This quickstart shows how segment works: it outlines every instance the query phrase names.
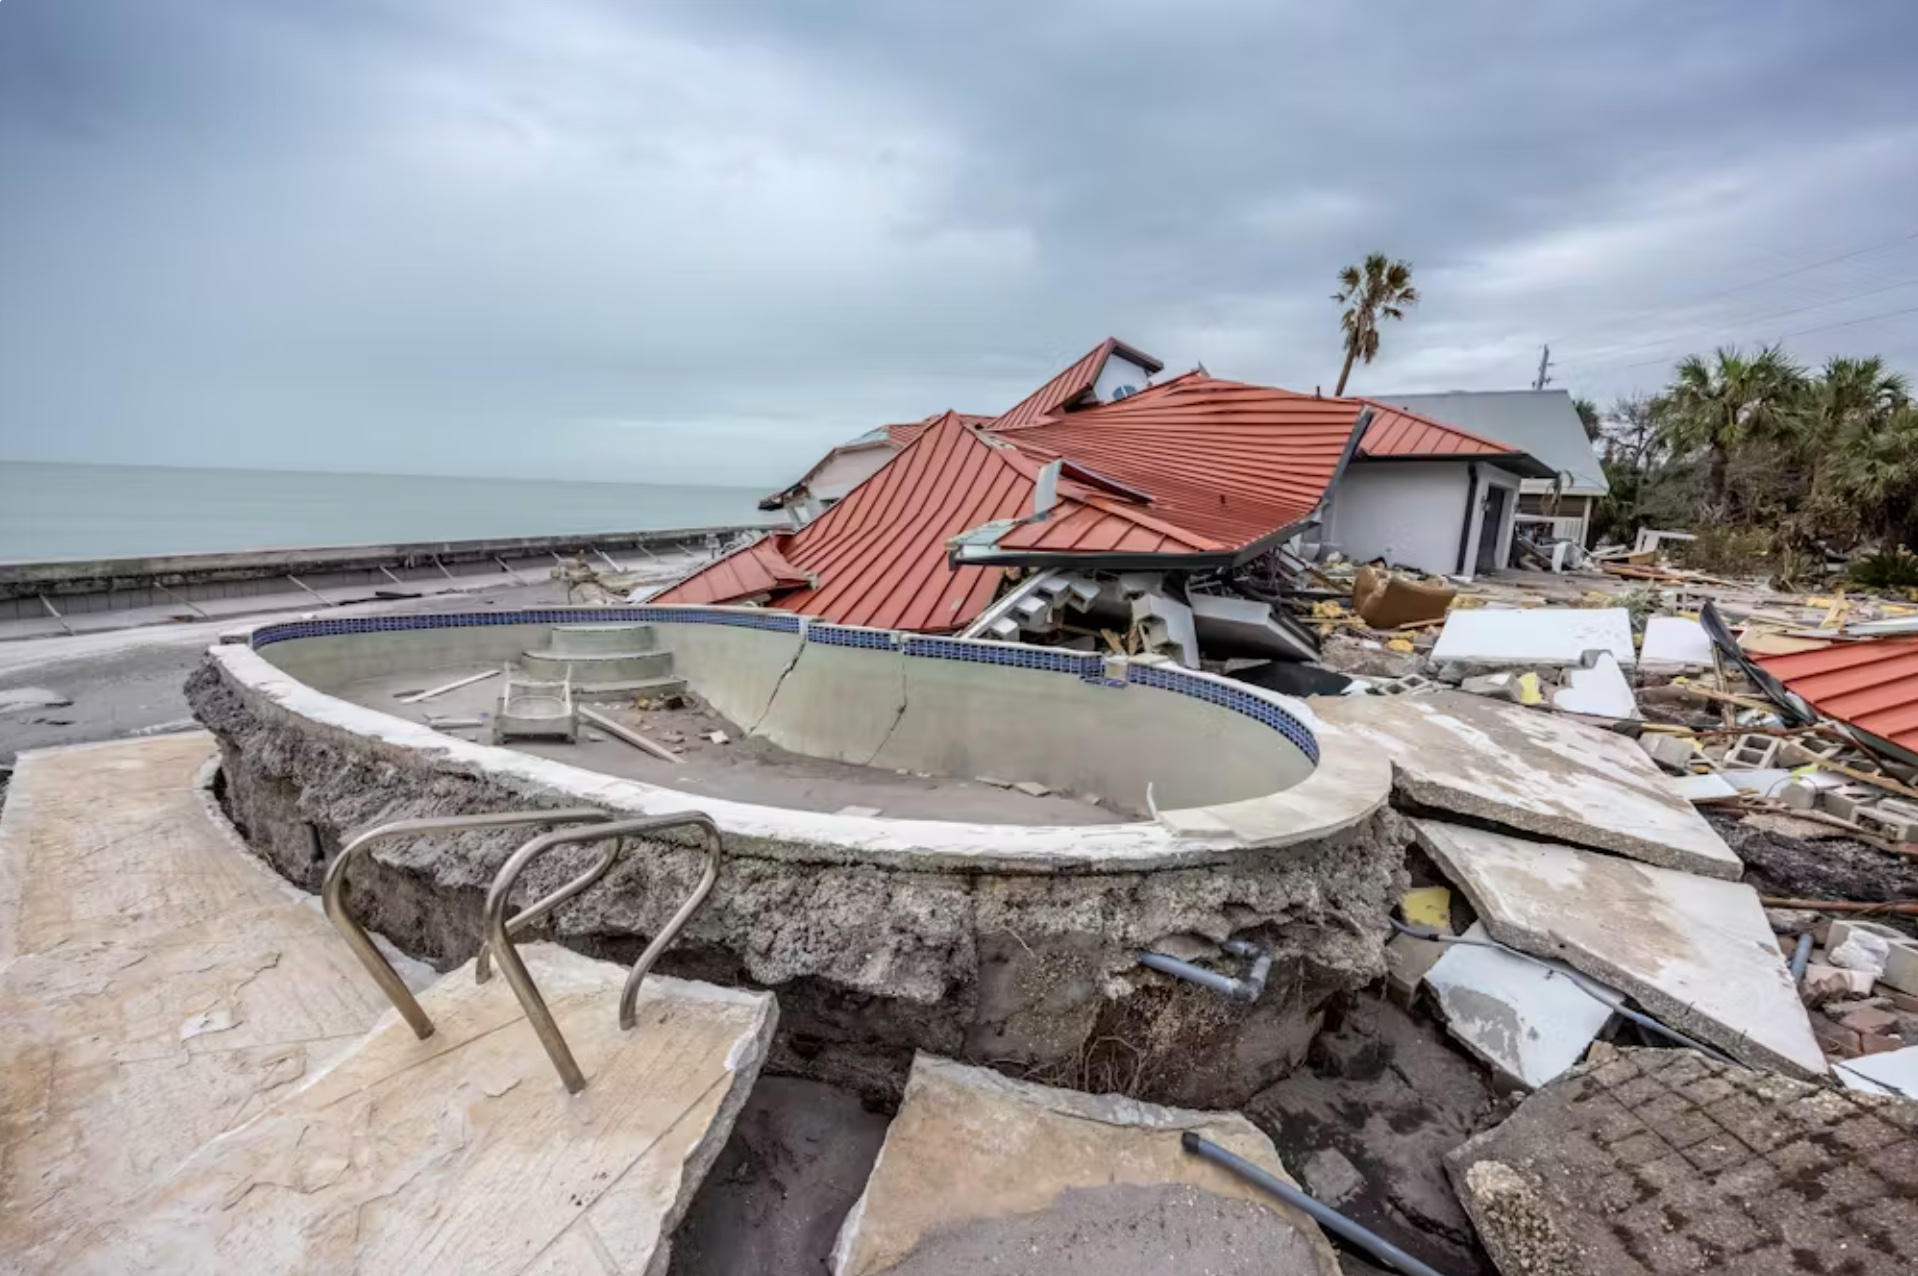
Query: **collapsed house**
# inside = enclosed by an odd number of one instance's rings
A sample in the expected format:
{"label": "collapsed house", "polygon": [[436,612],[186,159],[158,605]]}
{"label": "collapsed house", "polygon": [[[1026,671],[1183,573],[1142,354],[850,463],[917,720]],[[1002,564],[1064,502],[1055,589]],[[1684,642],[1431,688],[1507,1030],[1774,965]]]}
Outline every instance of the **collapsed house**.
{"label": "collapsed house", "polygon": [[886,451],[883,462],[836,500],[851,445],[836,451],[780,498],[802,525],[743,548],[653,598],[667,604],[754,603],[852,625],[1036,641],[1088,650],[1109,646],[1159,652],[1195,668],[1201,657],[1310,659],[1317,643],[1278,603],[1307,562],[1336,554],[1469,578],[1509,561],[1523,482],[1549,480],[1556,472],[1523,451],[1400,407],[1234,382],[1196,371],[1140,387],[1161,362],[1110,338],[1007,412],[986,422],[951,411],[911,427],[885,427],[859,455]]}

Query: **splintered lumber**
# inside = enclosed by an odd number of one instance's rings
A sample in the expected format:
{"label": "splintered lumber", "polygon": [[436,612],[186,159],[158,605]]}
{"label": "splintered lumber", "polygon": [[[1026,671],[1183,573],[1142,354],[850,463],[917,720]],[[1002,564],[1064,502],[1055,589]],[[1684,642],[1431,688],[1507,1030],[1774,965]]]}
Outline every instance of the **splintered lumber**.
{"label": "splintered lumber", "polygon": [[498,675],[502,670],[492,669],[484,672],[468,676],[441,686],[399,698],[401,703],[408,704],[419,703],[449,692]]}
{"label": "splintered lumber", "polygon": [[665,761],[678,762],[680,757],[662,744],[589,707],[581,706],[576,710],[579,717],[627,743]]}

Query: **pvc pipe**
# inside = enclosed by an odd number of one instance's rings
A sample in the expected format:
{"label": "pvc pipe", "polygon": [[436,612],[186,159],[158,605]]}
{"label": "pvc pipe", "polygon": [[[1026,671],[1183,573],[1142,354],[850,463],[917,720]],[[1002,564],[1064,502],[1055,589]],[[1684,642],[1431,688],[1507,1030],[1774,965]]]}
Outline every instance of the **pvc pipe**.
{"label": "pvc pipe", "polygon": [[1795,985],[1803,985],[1814,943],[1814,936],[1808,931],[1799,936],[1796,948],[1790,962],[1790,971]]}
{"label": "pvc pipe", "polygon": [[1327,1230],[1360,1247],[1373,1257],[1410,1276],[1444,1276],[1439,1271],[1406,1253],[1393,1244],[1337,1211],[1321,1203],[1257,1165],[1204,1138],[1194,1131],[1188,1130],[1182,1134],[1182,1145],[1185,1151],[1212,1162],[1307,1214]]}
{"label": "pvc pipe", "polygon": [[1167,955],[1154,952],[1143,952],[1139,959],[1141,964],[1165,974],[1197,984],[1236,999],[1246,999],[1241,991],[1241,981]]}

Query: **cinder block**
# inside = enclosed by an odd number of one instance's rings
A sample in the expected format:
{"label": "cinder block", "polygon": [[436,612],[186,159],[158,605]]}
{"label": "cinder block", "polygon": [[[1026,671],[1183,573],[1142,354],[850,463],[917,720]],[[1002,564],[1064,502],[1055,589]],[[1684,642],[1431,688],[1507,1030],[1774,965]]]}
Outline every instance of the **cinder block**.
{"label": "cinder block", "polygon": [[1842,787],[1820,790],[1818,801],[1819,808],[1837,818],[1854,821],[1857,809],[1869,806],[1876,801],[1880,791],[1864,786],[1848,785]]}
{"label": "cinder block", "polygon": [[1885,797],[1878,805],[1878,809],[1885,814],[1909,821],[1918,821],[1918,803],[1895,797]]}
{"label": "cinder block", "polygon": [[1815,806],[1818,790],[1806,781],[1794,779],[1780,786],[1774,795],[1776,799],[1792,810],[1811,811]]}
{"label": "cinder block", "polygon": [[1901,843],[1918,841],[1918,820],[1907,819],[1885,812],[1882,805],[1875,807],[1859,807],[1852,816],[1855,822],[1889,841]]}
{"label": "cinder block", "polygon": [[1687,737],[1648,732],[1640,736],[1639,743],[1648,755],[1660,764],[1677,771],[1685,771],[1696,754],[1694,742]]}
{"label": "cinder block", "polygon": [[1774,765],[1782,742],[1777,738],[1754,734],[1748,734],[1740,737],[1725,755],[1724,764],[1727,769],[1768,769]]}
{"label": "cinder block", "polygon": [[1809,745],[1799,740],[1782,740],[1777,753],[1777,766],[1794,767],[1835,759],[1844,747],[1840,742],[1827,739],[1817,746]]}

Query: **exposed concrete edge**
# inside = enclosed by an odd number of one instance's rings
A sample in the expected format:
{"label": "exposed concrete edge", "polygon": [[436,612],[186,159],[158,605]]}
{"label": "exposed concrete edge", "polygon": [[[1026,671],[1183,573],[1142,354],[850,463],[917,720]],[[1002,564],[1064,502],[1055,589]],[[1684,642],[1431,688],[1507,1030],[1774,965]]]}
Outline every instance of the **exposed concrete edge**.
{"label": "exposed concrete edge", "polygon": [[[1300,1186],[1286,1167],[1270,1137],[1240,1112],[1184,1109],[1133,1100],[1114,1094],[1097,1095],[1016,1080],[992,1069],[916,1051],[900,1107],[934,1077],[945,1076],[977,1088],[991,1090],[1016,1103],[1028,1104],[1074,1119],[1122,1128],[1153,1130],[1197,1130],[1216,1143],[1229,1140],[1241,1150],[1252,1148],[1258,1151],[1251,1158],[1294,1187]],[[890,1143],[883,1143],[863,1189],[844,1219],[830,1257],[832,1274],[842,1276],[851,1259],[867,1207],[872,1182],[878,1177]],[[1294,1207],[1272,1198],[1260,1198],[1315,1243],[1331,1271],[1338,1266],[1333,1251],[1317,1223]],[[1113,1119],[1114,1108],[1123,1119]]]}
{"label": "exposed concrete edge", "polygon": [[1198,837],[1231,836],[1262,848],[1277,849],[1353,827],[1387,804],[1392,792],[1392,770],[1389,762],[1334,726],[1308,718],[1321,751],[1318,763],[1303,781],[1287,789],[1238,802],[1158,813],[1159,822],[1177,835]]}
{"label": "exposed concrete edge", "polygon": [[[1549,932],[1531,929],[1501,916],[1470,876],[1453,865],[1449,849],[1427,833],[1427,820],[1411,820],[1417,843],[1464,894],[1490,935],[1502,944],[1537,957],[1562,961],[1573,969],[1631,997],[1662,1023],[1717,1047],[1745,1064],[1777,1071],[1802,1080],[1825,1080],[1825,1074],[1810,1071],[1792,1059],[1753,1041],[1721,1021],[1698,1013],[1691,1005],[1668,994],[1630,971],[1578,946],[1559,940]],[[1557,848],[1587,855],[1594,852],[1561,844]],[[1653,864],[1639,867],[1659,872]]]}
{"label": "exposed concrete edge", "polygon": [[1416,807],[1450,817],[1478,820],[1542,840],[1581,850],[1605,853],[1634,862],[1721,880],[1736,881],[1743,875],[1743,864],[1734,857],[1725,862],[1596,824],[1588,824],[1477,797],[1443,783],[1425,781],[1400,762],[1392,762],[1395,789]]}
{"label": "exposed concrete edge", "polygon": [[732,1075],[728,1090],[699,1143],[680,1163],[680,1174],[674,1199],[661,1218],[658,1243],[644,1276],[664,1276],[669,1271],[673,1237],[730,1136],[737,1120],[750,1098],[759,1075],[771,1051],[779,1019],[778,1001],[773,993],[742,990],[660,976],[649,976],[673,987],[675,996],[760,1002],[756,1031],[737,1045],[725,1064]]}
{"label": "exposed concrete edge", "polygon": [[[396,754],[415,766],[451,774],[479,774],[542,803],[597,806],[638,816],[703,810],[729,837],[762,857],[806,862],[857,863],[921,871],[989,871],[1002,873],[1119,872],[1222,864],[1262,849],[1237,836],[1223,819],[1210,826],[1194,815],[1192,833],[1155,823],[1079,826],[1033,826],[848,816],[728,801],[615,777],[497,746],[467,742],[415,723],[327,695],[292,678],[245,645],[229,643],[212,646],[206,656],[258,714],[294,721],[344,742]],[[1369,792],[1343,806],[1331,801],[1335,780],[1345,772],[1335,762],[1331,777],[1302,804],[1307,815],[1324,806],[1316,824],[1287,831],[1289,843],[1325,836],[1356,824],[1381,806],[1390,790],[1381,781],[1375,801]]]}

